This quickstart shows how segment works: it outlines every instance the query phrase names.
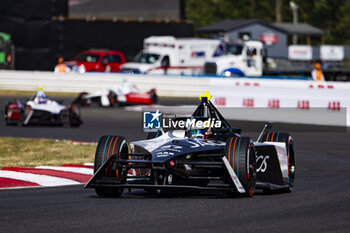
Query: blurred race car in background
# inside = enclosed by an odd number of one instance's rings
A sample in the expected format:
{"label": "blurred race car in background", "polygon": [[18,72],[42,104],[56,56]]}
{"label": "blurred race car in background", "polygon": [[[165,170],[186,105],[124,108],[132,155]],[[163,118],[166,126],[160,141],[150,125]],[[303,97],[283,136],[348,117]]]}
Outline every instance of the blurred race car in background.
{"label": "blurred race car in background", "polygon": [[108,89],[108,90],[91,93],[84,92],[80,93],[75,102],[79,103],[83,106],[89,106],[93,102],[97,102],[100,106],[107,107],[113,107],[116,103],[120,106],[127,105],[134,105],[138,104],[143,105],[150,105],[158,103],[158,97],[156,91],[154,88],[145,93],[141,93],[138,88],[134,85],[132,85],[125,81],[123,81],[119,87]]}
{"label": "blurred race car in background", "polygon": [[91,72],[120,72],[120,66],[126,62],[124,54],[120,51],[98,50],[91,50],[80,53],[71,60],[65,62],[61,59],[55,68],[55,73],[63,73],[76,72],[80,73]]}
{"label": "blurred race car in background", "polygon": [[80,116],[80,112],[79,108],[77,104],[73,103],[68,107],[60,104],[54,100],[48,99],[43,103],[38,103],[33,99],[28,100],[24,105],[18,100],[8,103],[5,108],[5,114],[4,118],[7,125],[16,125],[20,124],[23,126],[27,126],[32,124],[39,125],[49,125],[64,126],[79,127],[82,122]]}
{"label": "blurred race car in background", "polygon": [[[165,131],[162,127],[156,132],[151,132],[146,140],[136,141],[129,143],[123,136],[108,135],[101,137],[97,146],[94,165],[94,175],[84,188],[94,188],[98,195],[109,197],[119,197],[123,192],[124,188],[133,189],[142,189],[156,193],[192,190],[221,191],[230,195],[253,196],[255,189],[261,189],[265,192],[271,192],[275,190],[282,192],[290,192],[293,188],[295,173],[295,156],[293,139],[289,133],[271,132],[271,124],[266,124],[258,139],[254,142],[250,137],[240,136],[241,130],[237,128],[232,128],[210,101],[210,94],[200,96],[201,101],[198,107],[191,116],[174,118],[173,125],[182,126]],[[151,114],[150,119],[154,120],[162,114],[158,111]],[[139,170],[138,175],[129,175],[132,169]],[[215,122],[214,127],[209,125]]]}

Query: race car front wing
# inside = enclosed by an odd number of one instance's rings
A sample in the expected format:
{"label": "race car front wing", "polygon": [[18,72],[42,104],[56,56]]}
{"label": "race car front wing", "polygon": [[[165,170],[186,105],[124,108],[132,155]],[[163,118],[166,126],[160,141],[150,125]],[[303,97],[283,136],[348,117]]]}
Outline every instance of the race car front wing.
{"label": "race car front wing", "polygon": [[[176,163],[177,167],[185,167],[190,166],[194,169],[202,169],[214,171],[220,170],[221,172],[213,172],[213,175],[197,175],[185,174],[181,169],[171,168],[170,161],[164,162],[152,162],[151,160],[141,159],[121,159],[115,154],[111,156],[103,164],[84,187],[85,188],[110,187],[145,189],[155,189],[159,190],[170,189],[181,189],[204,190],[215,190],[228,191],[242,193],[246,192],[230,165],[226,165],[225,162],[226,158],[221,154],[213,154],[210,156],[219,158],[215,161],[185,161],[177,160]],[[123,169],[124,171],[121,177],[106,175],[106,169],[113,164],[114,170]],[[145,169],[151,171],[146,174],[137,176],[133,175],[127,175],[129,169]],[[171,184],[170,180],[172,176],[182,177],[186,184]],[[128,154],[128,157],[140,157],[147,158],[148,154]],[[233,182],[227,182],[226,176],[231,178]],[[203,183],[202,180],[209,181]],[[111,172],[111,174],[115,174],[115,172]],[[229,174],[227,175],[221,175],[219,174]],[[227,172],[222,172],[227,170]]]}

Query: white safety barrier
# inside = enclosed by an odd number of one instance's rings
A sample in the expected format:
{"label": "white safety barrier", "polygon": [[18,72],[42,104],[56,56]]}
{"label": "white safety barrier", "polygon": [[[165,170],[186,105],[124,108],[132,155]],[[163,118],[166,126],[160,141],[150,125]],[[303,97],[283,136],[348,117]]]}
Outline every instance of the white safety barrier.
{"label": "white safety barrier", "polygon": [[[264,110],[266,111],[271,109],[276,110],[282,109],[274,113],[281,113],[283,109],[289,108],[299,110],[300,115],[308,115],[304,113],[318,108],[325,111],[312,114],[304,119],[304,123],[308,123],[327,124],[327,118],[329,118],[330,125],[335,125],[344,126],[344,124],[349,125],[349,120],[345,114],[349,115],[350,105],[350,83],[326,82],[274,80],[230,79],[217,79],[211,81],[210,88],[210,92],[213,96],[213,102],[216,106],[242,108],[260,108],[260,115]],[[295,122],[300,122],[300,117],[295,121],[296,115],[290,115],[286,114],[280,117],[286,118],[282,121]],[[343,120],[336,121],[337,118],[342,115],[344,116]],[[323,118],[321,122],[319,118]]]}
{"label": "white safety barrier", "polygon": [[[277,109],[265,108],[253,108],[231,107],[217,107],[220,113],[228,120],[233,120],[275,122],[281,122],[295,124],[301,124],[322,125],[344,127],[346,126],[346,112],[344,108],[339,111],[330,111],[324,108],[315,108],[307,110],[302,110],[295,108],[281,108]],[[154,105],[152,106],[132,106],[125,108],[130,111],[160,111],[161,113],[185,115],[191,115],[197,107],[196,105],[168,106]]]}
{"label": "white safety barrier", "polygon": [[79,74],[75,73],[69,74],[56,74],[52,72],[10,71],[0,71],[0,89],[6,90],[26,90],[35,91],[38,86],[43,86],[45,91],[66,92],[91,92],[105,90],[112,87],[118,87],[124,79],[135,85],[143,92],[155,87],[159,96],[173,96],[196,97],[209,87],[210,78],[199,78],[179,76],[143,75],[138,75],[111,73],[91,73]]}
{"label": "white safety barrier", "polygon": [[[199,77],[173,76],[149,75],[118,74],[114,73],[58,74],[51,72],[13,71],[0,71],[0,89],[17,90],[28,90],[32,91],[36,90],[38,86],[43,86],[46,91],[65,92],[80,92],[84,91],[91,92],[103,90],[113,87],[118,87],[124,79],[135,85],[142,91],[147,91],[152,88],[156,88],[159,96],[196,97],[208,89],[213,96],[213,103],[220,107],[241,107],[249,109],[254,108],[266,108],[274,110],[285,108],[292,108],[301,110],[305,112],[312,108],[318,108],[325,109],[327,113],[340,113],[344,107],[350,116],[350,83],[336,82],[321,82],[294,80],[276,80],[241,78],[221,78]],[[284,115],[280,121],[285,122],[293,122]],[[347,125],[350,125],[350,121],[347,117]],[[258,120],[255,115],[253,120]],[[310,123],[309,120],[304,123]]]}

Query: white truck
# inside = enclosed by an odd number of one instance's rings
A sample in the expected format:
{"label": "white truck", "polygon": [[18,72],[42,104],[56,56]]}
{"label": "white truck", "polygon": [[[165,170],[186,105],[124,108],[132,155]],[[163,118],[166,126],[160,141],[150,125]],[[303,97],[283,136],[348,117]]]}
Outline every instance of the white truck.
{"label": "white truck", "polygon": [[222,54],[218,56],[212,58],[205,63],[205,74],[213,75],[234,76],[261,76],[263,73],[263,43],[259,41],[244,41],[240,43],[226,43]]}
{"label": "white truck", "polygon": [[121,72],[128,73],[157,74],[195,75],[203,74],[205,62],[220,54],[224,46],[224,42],[220,40],[214,39],[188,38],[176,38],[172,36],[152,36],[145,39],[143,49],[140,53],[136,55],[133,62],[126,63],[121,66]]}

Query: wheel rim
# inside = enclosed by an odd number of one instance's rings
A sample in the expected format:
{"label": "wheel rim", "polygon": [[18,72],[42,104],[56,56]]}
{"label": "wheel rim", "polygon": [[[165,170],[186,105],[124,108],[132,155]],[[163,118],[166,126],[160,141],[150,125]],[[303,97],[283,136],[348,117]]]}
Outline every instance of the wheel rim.
{"label": "wheel rim", "polygon": [[[117,168],[115,172],[116,172],[116,174],[117,178],[121,178],[125,179],[124,183],[126,181],[127,173],[128,173],[127,164],[124,164],[124,165]],[[125,143],[123,146],[123,147],[119,153],[120,153],[119,159],[127,159],[128,147]]]}
{"label": "wheel rim", "polygon": [[288,160],[289,165],[288,170],[289,168],[289,173],[288,180],[290,187],[293,187],[295,178],[295,167],[294,154],[294,150],[292,144],[289,147],[289,162]]}
{"label": "wheel rim", "polygon": [[250,196],[252,196],[255,190],[256,178],[256,163],[254,158],[255,154],[254,148],[251,146],[250,146],[247,151],[247,158],[248,156],[247,163],[247,175],[249,187],[249,189],[248,191]]}

